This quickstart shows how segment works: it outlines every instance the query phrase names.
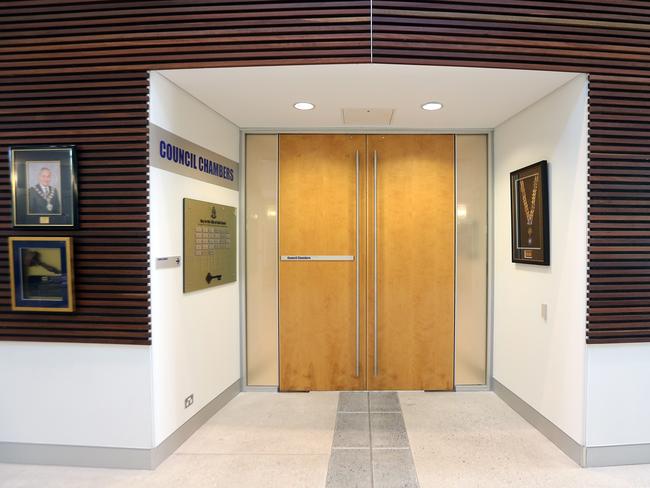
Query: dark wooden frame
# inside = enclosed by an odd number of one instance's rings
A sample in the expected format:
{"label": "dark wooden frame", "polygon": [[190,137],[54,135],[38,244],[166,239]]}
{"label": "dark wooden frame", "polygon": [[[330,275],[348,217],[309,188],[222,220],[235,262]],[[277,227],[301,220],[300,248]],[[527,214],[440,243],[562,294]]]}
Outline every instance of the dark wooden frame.
{"label": "dark wooden frame", "polygon": [[[77,162],[76,149],[76,145],[21,145],[8,147],[12,197],[12,224],[14,228],[29,229],[44,229],[48,228],[67,229],[77,229],[79,224]],[[69,209],[69,214],[71,221],[68,223],[52,223],[18,222],[18,206],[17,202],[18,180],[18,169],[14,154],[17,151],[48,151],[48,150],[69,152],[69,178],[66,184],[69,185],[69,190],[72,194],[72,208]],[[64,208],[63,191],[63,180],[60,181],[59,195],[61,208]],[[29,183],[25,180],[26,186],[24,191],[28,191]]]}
{"label": "dark wooden frame", "polygon": [[[548,178],[548,166],[547,161],[543,160],[511,172],[510,177],[511,221],[511,236],[512,262],[517,263],[548,266],[550,262],[550,240]],[[539,175],[539,185],[536,196],[537,201],[535,210],[538,217],[534,232],[541,234],[541,249],[526,249],[518,246],[518,224],[521,219],[521,210],[520,199],[516,197],[518,193],[517,184],[520,176],[527,176]]]}

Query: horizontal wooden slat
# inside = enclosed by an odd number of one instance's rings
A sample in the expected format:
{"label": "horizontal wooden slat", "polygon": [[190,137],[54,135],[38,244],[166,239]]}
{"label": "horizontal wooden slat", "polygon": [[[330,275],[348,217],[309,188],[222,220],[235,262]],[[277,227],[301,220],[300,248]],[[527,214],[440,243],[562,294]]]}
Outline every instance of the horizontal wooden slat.
{"label": "horizontal wooden slat", "polygon": [[[556,2],[545,0],[467,0],[455,2],[423,2],[404,0],[373,0],[373,58],[375,62],[387,62],[497,68],[516,68],[584,72],[589,74],[589,199],[588,340],[593,343],[639,341],[650,341],[650,316],[626,315],[633,310],[650,310],[650,256],[650,90],[650,3],[637,1],[615,2],[586,1]],[[621,321],[629,330],[623,331],[618,327],[599,327]]]}
{"label": "horizontal wooden slat", "polygon": [[[371,34],[374,62],[586,72],[590,77],[589,151],[589,269],[588,342],[650,341],[650,314],[624,313],[614,304],[634,303],[633,310],[650,308],[650,223],[650,5],[641,0],[556,2],[548,0],[470,0],[443,2],[374,0],[370,33],[370,1],[203,1],[198,3],[139,1],[98,2],[89,0],[16,0],[0,19],[0,232],[0,237],[30,234],[10,229],[5,146],[25,141],[79,144],[81,229],[70,233],[76,240],[79,297],[89,309],[98,309],[104,301],[113,300],[127,311],[128,293],[148,293],[147,88],[147,70],[180,68],[369,62]],[[24,340],[125,341],[98,335],[61,336],[50,331],[42,336],[25,334]],[[22,323],[24,314],[11,314],[4,307],[9,283],[0,279],[0,315]],[[0,242],[0,269],[6,270],[6,242]],[[75,319],[51,316],[55,323],[77,323]],[[149,342],[148,332],[135,342]],[[102,323],[123,324],[110,318]],[[148,301],[141,311],[148,317]]]}
{"label": "horizontal wooden slat", "polygon": [[[184,66],[221,66],[370,61],[369,1],[289,2],[244,0],[240,2],[207,1],[194,4],[178,1],[164,2],[144,1],[124,2],[21,0],[5,5],[0,20],[0,340],[91,342],[126,344],[147,344],[151,343],[148,222],[148,70]],[[74,237],[77,312],[71,314],[10,312],[7,237],[11,235],[53,235],[53,231],[12,229],[7,152],[7,146],[33,143],[78,145],[80,224],[79,230],[54,232]]]}

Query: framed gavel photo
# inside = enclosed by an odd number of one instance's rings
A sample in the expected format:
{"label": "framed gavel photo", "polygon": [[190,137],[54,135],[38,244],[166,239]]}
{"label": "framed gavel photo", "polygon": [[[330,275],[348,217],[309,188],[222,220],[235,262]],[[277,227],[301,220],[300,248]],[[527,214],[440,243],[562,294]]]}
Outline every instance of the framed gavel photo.
{"label": "framed gavel photo", "polygon": [[11,293],[11,306],[13,311],[29,311],[74,312],[74,295],[72,245],[72,237],[9,237],[9,250]]}

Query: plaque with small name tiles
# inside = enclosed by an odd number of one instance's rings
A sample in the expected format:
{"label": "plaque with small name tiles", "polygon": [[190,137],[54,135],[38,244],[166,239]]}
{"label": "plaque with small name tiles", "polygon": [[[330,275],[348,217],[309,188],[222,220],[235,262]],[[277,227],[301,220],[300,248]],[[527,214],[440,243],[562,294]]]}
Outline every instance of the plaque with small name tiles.
{"label": "plaque with small name tiles", "polygon": [[183,199],[184,213],[184,280],[183,289],[184,293],[190,292],[237,281],[236,240],[237,210],[233,207],[186,198]]}

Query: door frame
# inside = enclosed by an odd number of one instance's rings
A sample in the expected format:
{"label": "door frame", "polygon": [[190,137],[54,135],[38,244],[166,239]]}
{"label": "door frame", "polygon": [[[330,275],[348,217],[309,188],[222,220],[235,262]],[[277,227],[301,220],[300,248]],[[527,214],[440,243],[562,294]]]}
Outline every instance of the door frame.
{"label": "door frame", "polygon": [[[279,392],[279,375],[275,386],[248,386],[247,362],[246,269],[246,136],[260,134],[269,135],[292,134],[353,134],[376,135],[406,134],[437,135],[443,134],[462,135],[487,135],[487,199],[487,286],[486,309],[487,325],[486,348],[486,383],[482,385],[456,385],[455,377],[456,369],[456,342],[457,336],[456,317],[454,317],[454,391],[490,391],[492,387],[493,363],[493,314],[494,292],[494,158],[493,129],[397,129],[391,130],[367,127],[346,129],[334,128],[308,128],[304,129],[286,128],[248,128],[240,130],[240,155],[239,232],[238,240],[239,254],[240,342],[240,374],[242,391]],[[457,258],[458,250],[456,241],[454,253],[454,309],[456,309],[457,291]],[[454,204],[457,205],[457,171],[456,142],[455,140],[454,169]],[[276,202],[279,195],[279,182],[276,178]],[[279,315],[277,319],[278,326],[277,347],[279,356]],[[454,219],[454,231],[457,236],[457,219]],[[276,225],[276,242],[278,241],[279,231]]]}

